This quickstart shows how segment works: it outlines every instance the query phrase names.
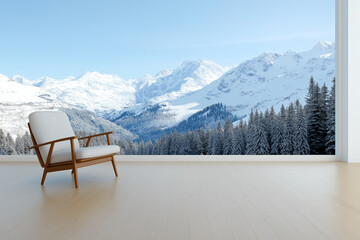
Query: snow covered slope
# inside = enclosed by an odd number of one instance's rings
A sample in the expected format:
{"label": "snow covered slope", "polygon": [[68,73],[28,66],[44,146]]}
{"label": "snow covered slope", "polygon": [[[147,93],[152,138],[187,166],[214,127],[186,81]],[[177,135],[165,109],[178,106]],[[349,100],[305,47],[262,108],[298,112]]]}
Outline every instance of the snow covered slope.
{"label": "snow covered slope", "polygon": [[[10,79],[4,75],[0,75],[0,111],[1,115],[0,120],[0,127],[5,133],[9,132],[14,138],[19,135],[23,135],[27,129],[28,115],[32,112],[36,111],[51,110],[61,110],[71,114],[71,121],[76,130],[83,130],[91,132],[109,130],[115,131],[120,137],[128,138],[132,138],[135,136],[125,129],[97,116],[93,113],[86,110],[82,110],[57,99],[57,96],[43,89],[30,85],[25,85]],[[90,125],[89,120],[91,123],[91,128]]]}
{"label": "snow covered slope", "polygon": [[120,111],[115,110],[106,112],[103,117],[118,124],[123,124],[136,132],[140,132],[139,126],[144,131],[148,132],[166,128],[174,125],[185,119],[190,115],[198,111],[191,109],[198,104],[193,103],[175,106],[168,103],[171,101],[203,88],[223,75],[223,74],[232,67],[223,67],[210,61],[200,59],[193,61],[184,61],[178,68],[173,71],[162,71],[155,77],[147,75],[138,80],[137,90],[136,94],[137,104],[124,109]]}
{"label": "snow covered slope", "polygon": [[[20,76],[14,76],[13,80],[29,88],[40,95],[45,94],[51,95],[51,101],[65,102],[87,110],[93,111],[107,119],[120,125],[137,123],[138,127],[147,130],[163,129],[174,126],[198,111],[217,103],[221,103],[227,106],[227,110],[240,117],[246,117],[252,109],[264,110],[273,106],[278,110],[282,104],[287,104],[298,99],[303,103],[307,92],[308,83],[311,76],[320,84],[326,83],[330,87],[332,79],[335,75],[335,44],[330,42],[320,42],[307,52],[299,52],[289,51],[283,54],[267,52],[230,69],[206,60],[184,61],[182,65],[173,71],[165,70],[155,76],[147,75],[135,80],[125,80],[116,75],[102,74],[95,72],[89,72],[77,78],[73,77],[58,80],[47,77],[32,81]],[[45,98],[37,97],[37,102]],[[24,94],[25,100],[28,95]]]}
{"label": "snow covered slope", "polygon": [[88,110],[98,112],[105,111],[109,109],[121,109],[127,106],[129,106],[135,103],[135,88],[132,80],[122,80],[118,75],[102,74],[95,72],[88,72],[77,78],[71,77],[60,80],[56,80],[49,78],[41,79],[35,82],[34,85],[47,90],[56,95],[58,99],[68,103],[82,108]]}
{"label": "snow covered slope", "polygon": [[[329,88],[332,80],[335,76],[335,44],[330,42],[318,42],[311,50],[304,52],[297,52],[289,51],[284,54],[273,53],[269,52],[264,53],[259,56],[244,62],[222,75],[219,79],[210,82],[203,87],[198,86],[199,90],[195,91],[190,91],[186,94],[165,98],[157,95],[156,91],[161,88],[160,81],[154,88],[148,87],[148,97],[154,96],[149,101],[144,104],[136,105],[119,112],[113,111],[104,117],[119,124],[127,124],[133,121],[139,124],[142,122],[146,125],[146,129],[163,129],[174,126],[182,120],[186,119],[196,112],[216,103],[221,103],[227,106],[227,110],[239,117],[246,117],[252,109],[264,110],[273,106],[278,110],[282,103],[286,105],[299,99],[303,104],[304,102],[310,77],[313,76],[316,82],[320,84],[326,83]],[[156,109],[156,118],[155,116],[154,109]],[[148,117],[153,115],[153,119]],[[167,79],[168,82],[173,79]]]}
{"label": "snow covered slope", "polygon": [[48,92],[39,88],[32,86],[23,85],[17,82],[11,80],[7,77],[3,75],[0,75],[0,110],[1,114],[0,121],[0,128],[7,132],[9,132],[13,137],[24,134],[27,127],[28,116],[31,112],[39,110],[53,110],[59,107],[67,107],[68,105],[56,100],[56,97]]}
{"label": "snow covered slope", "polygon": [[200,59],[193,61],[184,61],[180,67],[171,72],[161,72],[153,79],[142,85],[139,88],[136,93],[137,103],[142,103],[148,100],[152,103],[157,103],[176,99],[186,94],[200,89],[217,79],[225,73],[228,68],[221,66],[210,61]]}
{"label": "snow covered slope", "polygon": [[125,80],[116,75],[104,74],[96,72],[88,72],[78,78],[71,76],[65,79],[54,79],[49,77],[45,77],[32,81],[18,75],[13,77],[13,80],[26,85],[32,85],[47,90],[55,95],[58,99],[81,108],[95,112],[99,114],[113,110],[119,111],[137,104],[149,101],[153,103],[175,99],[188,93],[202,88],[218,78],[229,69],[218,65],[210,61],[202,60],[186,61],[178,68],[173,71],[165,70],[161,71],[155,76],[147,75],[135,80]]}
{"label": "snow covered slope", "polygon": [[304,102],[310,77],[313,76],[315,81],[322,85],[325,83],[330,88],[331,82],[335,75],[335,44],[330,42],[320,42],[314,46],[311,50],[300,53],[289,51],[282,55],[275,53],[265,53],[255,58],[245,62],[225,74],[220,78],[198,91],[178,99],[171,102],[171,105],[187,105],[190,103],[197,104],[197,108],[201,108],[220,102],[227,106],[230,111],[239,116],[245,116],[250,113],[251,109],[255,109],[264,110],[273,106],[278,110],[282,103],[286,105],[299,99],[303,104]]}

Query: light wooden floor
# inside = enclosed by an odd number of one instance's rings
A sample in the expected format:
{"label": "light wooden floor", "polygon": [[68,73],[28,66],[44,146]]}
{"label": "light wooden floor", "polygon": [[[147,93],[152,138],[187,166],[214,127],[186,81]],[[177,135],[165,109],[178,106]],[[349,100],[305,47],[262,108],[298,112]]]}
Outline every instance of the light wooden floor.
{"label": "light wooden floor", "polygon": [[44,187],[40,187],[41,167],[34,163],[0,163],[0,239],[118,239],[122,240],[141,239],[149,240],[172,239],[221,240],[234,239],[253,240],[258,239],[271,240],[275,239],[292,240],[302,239],[307,240],[337,239],[342,240],[360,239],[360,165],[341,163],[257,163],[118,163],[119,178],[115,178],[111,164],[107,163],[85,168],[79,170],[79,189],[75,190],[70,172],[49,173]]}

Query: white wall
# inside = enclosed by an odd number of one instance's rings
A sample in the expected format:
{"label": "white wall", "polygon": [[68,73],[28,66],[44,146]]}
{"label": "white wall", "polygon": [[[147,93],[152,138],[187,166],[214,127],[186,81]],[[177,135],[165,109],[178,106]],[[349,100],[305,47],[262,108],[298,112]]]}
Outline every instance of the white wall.
{"label": "white wall", "polygon": [[339,66],[337,75],[341,82],[340,82],[338,91],[339,91],[341,97],[339,103],[340,107],[339,110],[340,119],[338,133],[342,134],[342,139],[339,146],[342,161],[351,162],[360,162],[360,26],[360,0],[340,0],[337,2],[338,8],[338,22],[339,26],[336,41],[338,41],[337,57],[338,65]]}

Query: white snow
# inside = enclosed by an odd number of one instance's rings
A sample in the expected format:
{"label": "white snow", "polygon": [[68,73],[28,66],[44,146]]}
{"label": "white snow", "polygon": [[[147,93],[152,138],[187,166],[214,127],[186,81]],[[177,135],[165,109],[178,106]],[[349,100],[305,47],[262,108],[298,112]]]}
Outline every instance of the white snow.
{"label": "white snow", "polygon": [[[213,62],[206,60],[184,61],[175,71],[163,70],[155,76],[146,75],[137,79],[124,80],[117,75],[94,72],[88,72],[79,77],[70,76],[64,79],[57,79],[46,77],[34,80],[30,80],[18,75],[14,76],[10,79],[4,75],[0,75],[0,82],[2,86],[0,90],[0,106],[11,106],[13,110],[10,117],[26,116],[29,111],[42,108],[49,109],[65,104],[74,105],[78,107],[93,111],[103,116],[115,118],[125,111],[130,111],[138,115],[153,105],[161,103],[161,111],[166,119],[161,120],[157,119],[148,125],[172,126],[196,112],[210,105],[221,102],[227,106],[229,110],[241,117],[247,115],[253,109],[264,110],[273,106],[278,110],[282,104],[287,104],[298,99],[303,103],[307,92],[308,82],[311,76],[320,84],[326,83],[330,88],[332,79],[335,75],[335,44],[324,40],[315,45],[310,51],[302,52],[288,51],[282,54],[267,52],[240,64],[229,67],[223,67]],[[1,117],[0,127],[15,128],[11,122],[18,120]],[[13,129],[15,134],[22,131]]]}
{"label": "white snow", "polygon": [[32,111],[53,110],[63,107],[69,107],[69,105],[57,100],[56,101],[56,96],[43,89],[29,85],[24,85],[16,81],[10,79],[4,75],[0,75],[0,111],[1,115],[0,120],[0,128],[6,132],[9,132],[14,139],[16,136],[24,134],[27,129],[28,116]]}
{"label": "white snow", "polygon": [[107,74],[103,74],[96,72],[88,72],[77,78],[71,77],[59,80],[49,78],[39,79],[35,84],[41,88],[47,90],[56,95],[58,99],[71,104],[91,111],[100,112],[111,109],[115,109],[119,110],[135,103],[135,88],[132,80],[125,80],[116,75]]}
{"label": "white snow", "polygon": [[272,53],[265,53],[255,58],[245,62],[225,74],[220,78],[200,90],[170,102],[171,105],[185,105],[189,103],[198,103],[197,109],[201,109],[212,104],[220,102],[228,106],[231,111],[239,116],[244,116],[250,113],[251,109],[264,110],[273,106],[278,110],[282,104],[288,104],[299,99],[301,103],[304,103],[308,85],[311,75],[321,85],[325,82],[329,88],[333,77],[335,77],[334,69],[335,65],[335,52],[334,43],[326,42],[321,42],[309,51],[300,53],[294,52],[288,52],[283,55]]}

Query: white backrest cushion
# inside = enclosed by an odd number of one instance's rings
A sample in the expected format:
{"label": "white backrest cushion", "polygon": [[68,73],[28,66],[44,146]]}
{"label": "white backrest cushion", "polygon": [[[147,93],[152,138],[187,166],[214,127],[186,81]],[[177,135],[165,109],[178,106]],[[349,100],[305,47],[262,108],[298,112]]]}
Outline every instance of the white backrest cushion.
{"label": "white backrest cushion", "polygon": [[[75,134],[72,128],[69,120],[67,116],[64,112],[56,111],[40,111],[29,114],[29,121],[31,129],[37,144],[41,144],[47,142],[63,138],[75,136]],[[70,141],[64,141],[55,143],[53,153],[67,151],[65,150],[71,151]],[[44,164],[46,163],[48,152],[49,152],[50,144],[49,145],[43,146],[39,148]],[[76,149],[79,148],[79,143],[77,139],[74,140],[74,145]]]}

